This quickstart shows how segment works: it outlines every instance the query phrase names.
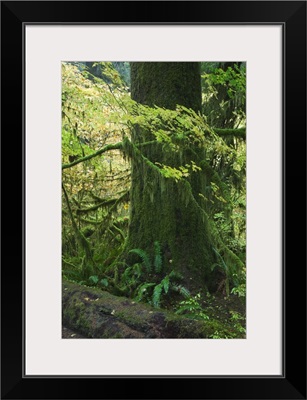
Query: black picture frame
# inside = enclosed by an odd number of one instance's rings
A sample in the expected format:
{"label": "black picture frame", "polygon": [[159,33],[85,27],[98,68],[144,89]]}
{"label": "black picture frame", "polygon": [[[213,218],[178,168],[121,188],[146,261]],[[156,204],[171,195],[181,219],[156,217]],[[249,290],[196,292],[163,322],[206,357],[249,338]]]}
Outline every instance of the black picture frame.
{"label": "black picture frame", "polygon": [[[1,107],[2,179],[2,207],[1,326],[1,399],[94,399],[98,398],[133,399],[306,399],[306,255],[305,250],[306,190],[306,1],[166,1],[112,2],[98,1],[1,1],[1,69],[2,103]],[[24,216],[25,198],[24,149],[24,81],[23,77],[24,55],[23,30],[26,23],[104,24],[282,24],[284,33],[283,98],[284,110],[283,137],[283,289],[283,372],[281,376],[222,376],[110,377],[46,376],[36,377],[24,376],[24,260],[25,236]],[[22,242],[16,240],[16,233],[22,231]],[[21,249],[18,256],[15,248]],[[103,20],[99,21],[99,15],[103,15]]]}

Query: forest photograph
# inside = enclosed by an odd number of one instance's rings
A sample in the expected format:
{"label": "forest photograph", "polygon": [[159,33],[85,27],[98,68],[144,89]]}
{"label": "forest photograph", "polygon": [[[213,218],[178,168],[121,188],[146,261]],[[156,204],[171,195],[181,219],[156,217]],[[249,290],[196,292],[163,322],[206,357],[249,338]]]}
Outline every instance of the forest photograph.
{"label": "forest photograph", "polygon": [[132,62],[66,61],[61,63],[62,161],[62,338],[69,339],[93,338],[100,339],[184,339],[245,339],[247,335],[246,324],[246,67],[245,61],[205,62]]}

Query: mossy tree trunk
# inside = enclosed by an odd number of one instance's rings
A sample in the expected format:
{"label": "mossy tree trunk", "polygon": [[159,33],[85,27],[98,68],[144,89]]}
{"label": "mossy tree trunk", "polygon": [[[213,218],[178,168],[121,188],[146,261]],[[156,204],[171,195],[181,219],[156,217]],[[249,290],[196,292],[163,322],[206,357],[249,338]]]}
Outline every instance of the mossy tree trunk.
{"label": "mossy tree trunk", "polygon": [[[153,255],[153,245],[155,241],[159,241],[163,254],[164,262],[168,267],[181,273],[186,279],[185,284],[194,289],[210,285],[210,273],[214,258],[208,221],[203,210],[204,206],[202,198],[199,194],[204,194],[206,183],[205,173],[201,171],[191,173],[190,177],[177,182],[173,179],[165,178],[147,163],[137,158],[132,158],[132,177],[130,223],[127,244],[127,251],[133,248],[140,248]],[[201,93],[200,64],[196,62],[131,62],[131,95],[134,100],[142,104],[161,107],[175,110],[177,104],[190,108],[197,112],[201,109]],[[199,166],[204,159],[206,150],[194,147],[177,153],[163,150],[161,144],[157,143],[142,149],[143,155],[153,163],[159,163],[175,167],[194,161]],[[137,143],[153,140],[152,134],[136,126],[133,133],[132,142]]]}

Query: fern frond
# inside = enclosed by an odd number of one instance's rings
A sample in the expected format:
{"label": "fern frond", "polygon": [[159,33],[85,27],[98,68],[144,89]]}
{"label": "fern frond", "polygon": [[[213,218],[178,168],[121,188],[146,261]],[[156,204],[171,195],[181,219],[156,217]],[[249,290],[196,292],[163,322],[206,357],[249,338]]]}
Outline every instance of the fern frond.
{"label": "fern frond", "polygon": [[188,289],[183,286],[184,285],[172,284],[171,287],[172,290],[177,292],[182,295],[186,298],[189,298],[191,295]]}
{"label": "fern frond", "polygon": [[168,274],[161,282],[161,284],[163,287],[165,294],[167,294],[169,289],[170,282],[170,278]]}
{"label": "fern frond", "polygon": [[142,265],[139,263],[136,264],[135,263],[133,267],[134,271],[135,276],[136,274],[137,279],[139,279],[142,274]]}
{"label": "fern frond", "polygon": [[173,270],[172,270],[169,275],[169,277],[173,280],[177,281],[181,281],[184,278],[182,274]]}
{"label": "fern frond", "polygon": [[121,280],[126,283],[128,281],[131,279],[131,273],[133,269],[132,265],[131,267],[126,268],[122,275]]}
{"label": "fern frond", "polygon": [[147,293],[147,288],[154,286],[155,286],[155,283],[149,283],[147,282],[139,286],[138,291],[137,289],[137,294],[135,298],[136,301],[141,301],[143,298]]}
{"label": "fern frond", "polygon": [[154,244],[154,252],[155,256],[154,261],[154,266],[155,272],[160,273],[162,270],[162,261],[161,250],[160,243],[157,241],[155,241]]}
{"label": "fern frond", "polygon": [[152,301],[153,306],[157,308],[160,306],[162,290],[163,288],[162,281],[160,284],[156,285],[153,292]]}
{"label": "fern frond", "polygon": [[151,264],[148,254],[144,250],[140,249],[132,249],[128,252],[131,253],[133,253],[137,255],[141,258],[144,265],[147,271],[147,272],[151,272],[152,267]]}

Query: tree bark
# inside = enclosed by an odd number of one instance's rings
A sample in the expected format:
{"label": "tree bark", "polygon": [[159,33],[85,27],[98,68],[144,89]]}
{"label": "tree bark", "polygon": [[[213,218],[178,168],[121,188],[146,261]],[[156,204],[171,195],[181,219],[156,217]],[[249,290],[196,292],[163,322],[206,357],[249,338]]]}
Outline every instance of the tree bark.
{"label": "tree bark", "polygon": [[[200,194],[204,194],[207,183],[204,171],[193,172],[189,178],[178,182],[159,176],[155,170],[141,160],[132,158],[132,175],[130,218],[130,223],[127,244],[127,250],[134,248],[140,248],[152,255],[153,249],[153,242],[158,241],[162,249],[165,266],[180,272],[186,279],[184,284],[195,291],[209,284],[211,267],[214,262],[210,232],[204,208],[203,200]],[[175,109],[177,104],[190,108],[197,112],[201,109],[201,94],[200,65],[196,62],[131,62],[131,95],[134,100],[145,105]],[[143,155],[153,163],[157,162],[177,168],[192,161],[200,166],[205,157],[205,149],[193,148],[177,153],[163,150],[161,144],[156,143],[141,150]],[[154,136],[143,129],[136,127],[132,137],[134,144],[152,140]]]}
{"label": "tree bark", "polygon": [[62,308],[62,323],[64,327],[74,331],[77,334],[69,337],[81,338],[79,337],[92,338],[167,338],[210,338],[217,331],[227,334],[225,328],[217,321],[210,320],[206,321],[201,321],[184,318],[168,311],[153,308],[146,304],[137,303],[124,297],[118,297],[100,289],[78,285],[67,281],[63,281]]}

